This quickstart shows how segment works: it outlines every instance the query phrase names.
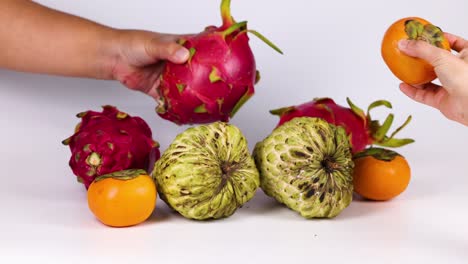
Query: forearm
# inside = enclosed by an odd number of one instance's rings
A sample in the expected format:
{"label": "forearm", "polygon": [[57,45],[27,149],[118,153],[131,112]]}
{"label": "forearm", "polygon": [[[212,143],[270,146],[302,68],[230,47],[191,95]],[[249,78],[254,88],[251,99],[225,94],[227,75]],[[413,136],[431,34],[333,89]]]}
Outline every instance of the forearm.
{"label": "forearm", "polygon": [[92,78],[108,79],[112,77],[110,72],[117,53],[113,44],[117,34],[115,30],[81,18],[50,9],[28,0],[0,0],[0,57],[0,67],[20,71]]}

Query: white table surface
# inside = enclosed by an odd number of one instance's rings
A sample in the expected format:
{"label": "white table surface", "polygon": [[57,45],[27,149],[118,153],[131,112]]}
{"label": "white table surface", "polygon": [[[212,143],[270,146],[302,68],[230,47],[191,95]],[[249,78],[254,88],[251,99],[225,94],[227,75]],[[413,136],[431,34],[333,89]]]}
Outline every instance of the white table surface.
{"label": "white table surface", "polygon": [[[0,263],[468,263],[468,129],[447,120],[437,111],[410,101],[397,90],[398,82],[383,64],[378,50],[380,38],[388,24],[401,17],[414,14],[430,18],[454,32],[468,37],[467,1],[430,2],[394,0],[391,6],[363,1],[329,1],[318,4],[297,0],[287,6],[279,1],[232,1],[238,17],[250,18],[252,23],[285,50],[285,56],[280,57],[256,40],[251,41],[264,79],[257,87],[257,93],[231,121],[244,131],[251,147],[268,134],[278,121],[267,113],[269,109],[307,101],[315,97],[331,96],[343,105],[346,96],[351,96],[358,105],[364,106],[376,99],[385,98],[393,101],[398,123],[402,122],[407,114],[413,114],[414,120],[401,135],[415,137],[416,143],[398,150],[408,158],[412,171],[412,179],[406,192],[390,202],[370,202],[357,199],[334,220],[306,220],[267,197],[259,190],[255,198],[229,218],[217,221],[199,222],[185,219],[171,211],[160,199],[153,216],[144,224],[130,228],[108,228],[96,220],[87,208],[85,188],[77,183],[68,166],[70,151],[59,142],[70,135],[77,120],[75,114],[87,109],[97,110],[100,105],[112,104],[131,114],[143,117],[150,125],[163,151],[175,136],[184,129],[161,119],[154,113],[155,102],[144,95],[127,90],[115,82],[78,79],[26,74],[0,70],[0,163],[2,167],[0,190]],[[129,10],[130,4],[116,1],[49,1],[43,3],[114,26],[140,28],[179,33],[196,30],[209,23],[218,23],[217,5],[210,1],[140,1]],[[177,11],[182,13],[190,24],[172,20],[170,14]],[[354,22],[355,28],[343,30],[343,24]],[[206,17],[193,14],[189,11],[206,12]],[[114,12],[101,12],[112,4]],[[168,9],[153,16],[152,10]],[[386,111],[376,111],[376,117],[385,115]],[[360,40],[346,42],[356,36],[360,36]],[[317,35],[304,34],[312,29]],[[270,2],[268,10],[260,7]],[[324,19],[334,19],[326,24]]]}

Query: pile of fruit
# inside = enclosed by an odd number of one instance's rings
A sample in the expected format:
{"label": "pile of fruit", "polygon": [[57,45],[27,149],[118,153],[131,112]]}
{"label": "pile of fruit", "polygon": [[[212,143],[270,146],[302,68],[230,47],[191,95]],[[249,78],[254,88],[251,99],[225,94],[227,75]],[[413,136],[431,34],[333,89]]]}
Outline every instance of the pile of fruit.
{"label": "pile of fruit", "polygon": [[[336,104],[331,98],[321,98],[295,106],[285,107],[270,111],[281,118],[275,129],[250,152],[243,131],[227,122],[254,93],[254,85],[260,80],[254,57],[249,45],[248,33],[258,37],[281,54],[281,50],[259,33],[247,28],[247,22],[236,22],[230,14],[230,0],[222,0],[221,9],[223,23],[220,27],[210,26],[199,34],[180,41],[192,54],[186,64],[167,63],[161,79],[157,112],[161,117],[177,124],[198,124],[177,135],[162,155],[149,127],[141,118],[129,115],[112,106],[104,106],[102,112],[89,111],[78,114],[81,120],[72,136],[62,142],[70,147],[72,155],[69,164],[79,181],[87,188],[89,209],[105,225],[118,227],[136,225],[146,220],[152,213],[155,207],[157,195],[174,210],[187,218],[199,220],[224,218],[229,216],[253,197],[258,189],[306,218],[329,218],[337,216],[352,202],[354,192],[370,200],[389,200],[401,194],[407,187],[410,180],[410,168],[404,156],[388,149],[413,143],[412,139],[394,137],[411,121],[411,116],[393,132],[389,134],[394,118],[392,113],[382,122],[372,119],[370,113],[376,107],[393,108],[390,102],[382,100],[371,103],[366,112],[347,99],[348,107]],[[436,76],[426,62],[401,54],[396,46],[399,39],[421,39],[442,48],[448,47],[440,29],[419,18],[407,18],[393,24],[385,35],[382,47],[382,56],[393,73],[403,81],[414,84],[431,81]]]}

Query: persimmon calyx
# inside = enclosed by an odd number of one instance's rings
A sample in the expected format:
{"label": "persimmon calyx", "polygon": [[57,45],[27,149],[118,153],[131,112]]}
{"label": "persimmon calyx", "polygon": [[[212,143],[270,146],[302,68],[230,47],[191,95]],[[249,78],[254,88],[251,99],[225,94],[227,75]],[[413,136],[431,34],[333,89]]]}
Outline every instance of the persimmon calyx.
{"label": "persimmon calyx", "polygon": [[385,161],[389,162],[393,160],[398,156],[402,156],[400,154],[394,151],[388,149],[372,147],[355,154],[353,157],[354,160],[361,158],[367,157],[369,156],[374,158],[378,160]]}
{"label": "persimmon calyx", "polygon": [[405,20],[405,31],[408,36],[408,40],[421,40],[440,48],[443,48],[443,44],[445,39],[443,32],[440,28],[431,24],[427,24],[425,25],[420,22],[416,20]]}
{"label": "persimmon calyx", "polygon": [[96,182],[109,178],[111,178],[119,180],[131,180],[138,177],[139,176],[144,175],[148,175],[146,171],[141,169],[127,169],[129,170],[124,170],[111,173],[103,175],[96,177],[95,182]]}

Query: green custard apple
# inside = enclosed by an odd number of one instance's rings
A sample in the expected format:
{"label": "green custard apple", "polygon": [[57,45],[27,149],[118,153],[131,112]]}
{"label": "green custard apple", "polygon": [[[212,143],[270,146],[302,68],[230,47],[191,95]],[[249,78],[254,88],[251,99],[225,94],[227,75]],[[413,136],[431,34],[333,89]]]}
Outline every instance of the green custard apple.
{"label": "green custard apple", "polygon": [[250,154],[247,141],[239,129],[232,125],[222,122],[208,124],[190,128],[178,135],[162,156],[156,163],[152,175],[156,182],[160,196],[167,204],[186,218],[200,220],[221,218],[230,216],[240,207],[252,198],[259,186],[259,174],[253,158]]}
{"label": "green custard apple", "polygon": [[318,118],[302,117],[292,119],[274,130],[267,138],[255,145],[254,156],[260,175],[261,187],[264,192],[295,211],[299,212],[304,218],[331,218],[336,216],[352,202],[353,187],[352,172],[354,165],[352,158],[351,147],[345,130]]}

